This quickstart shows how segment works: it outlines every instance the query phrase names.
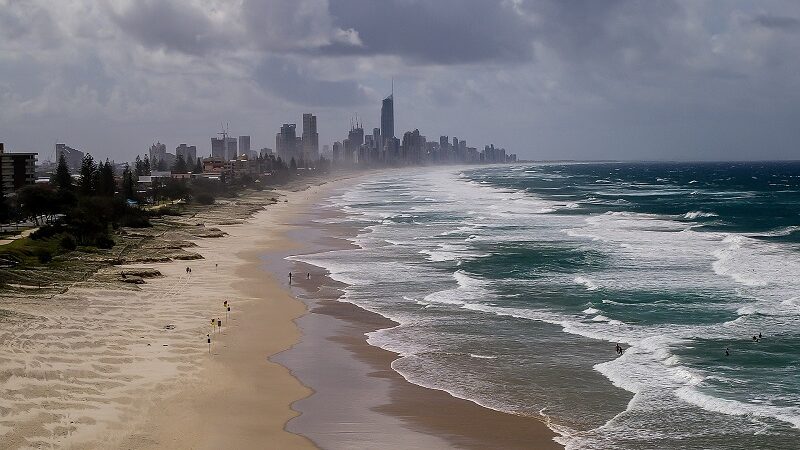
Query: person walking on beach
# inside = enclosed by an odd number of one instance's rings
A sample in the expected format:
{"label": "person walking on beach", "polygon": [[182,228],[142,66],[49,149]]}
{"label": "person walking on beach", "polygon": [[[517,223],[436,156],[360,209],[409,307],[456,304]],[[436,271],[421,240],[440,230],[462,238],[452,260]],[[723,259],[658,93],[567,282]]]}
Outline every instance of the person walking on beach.
{"label": "person walking on beach", "polygon": [[307,272],[307,279],[310,279],[310,272]]}
{"label": "person walking on beach", "polygon": [[292,280],[292,276],[293,276],[291,272],[290,271],[288,276],[289,278],[289,283],[291,286]]}

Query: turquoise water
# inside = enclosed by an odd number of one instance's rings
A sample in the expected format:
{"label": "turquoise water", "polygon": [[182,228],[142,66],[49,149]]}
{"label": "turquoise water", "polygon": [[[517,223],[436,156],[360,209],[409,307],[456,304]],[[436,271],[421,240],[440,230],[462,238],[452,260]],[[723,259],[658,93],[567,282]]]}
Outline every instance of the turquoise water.
{"label": "turquoise water", "polygon": [[[308,255],[297,258],[329,269],[333,277],[349,284],[344,299],[398,321],[398,327],[370,334],[369,342],[401,354],[393,368],[414,383],[442,389],[494,409],[545,417],[569,448],[795,448],[800,429],[800,163],[608,164],[534,164],[527,166],[423,170],[378,175],[332,197],[327,207],[345,212],[340,221],[359,226],[358,249]],[[618,342],[627,350],[619,358],[613,348]]]}

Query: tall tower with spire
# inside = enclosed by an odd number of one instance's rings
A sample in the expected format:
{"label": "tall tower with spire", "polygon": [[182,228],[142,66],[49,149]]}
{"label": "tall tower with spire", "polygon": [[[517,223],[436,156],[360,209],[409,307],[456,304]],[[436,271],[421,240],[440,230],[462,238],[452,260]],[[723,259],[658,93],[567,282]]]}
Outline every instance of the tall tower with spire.
{"label": "tall tower with spire", "polygon": [[395,137],[394,122],[393,93],[393,79],[392,82],[392,88],[391,95],[382,100],[381,117],[381,137],[384,142]]}

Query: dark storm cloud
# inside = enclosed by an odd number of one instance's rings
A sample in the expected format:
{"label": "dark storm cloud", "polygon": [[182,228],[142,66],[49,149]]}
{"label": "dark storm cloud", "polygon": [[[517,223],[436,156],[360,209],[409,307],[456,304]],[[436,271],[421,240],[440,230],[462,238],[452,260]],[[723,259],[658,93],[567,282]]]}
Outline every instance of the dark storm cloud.
{"label": "dark storm cloud", "polygon": [[365,103],[368,99],[364,89],[352,80],[338,81],[321,80],[308,73],[295,63],[286,58],[280,57],[272,57],[264,60],[257,68],[255,74],[255,80],[263,88],[284,99],[297,104],[307,106],[351,106]]}
{"label": "dark storm cloud", "polygon": [[317,0],[244,0],[242,4],[241,16],[249,37],[261,50],[270,51],[286,52],[308,48],[315,48],[330,43],[331,27],[330,20],[326,6],[326,2]]}
{"label": "dark storm cloud", "polygon": [[800,19],[793,17],[768,15],[762,14],[753,18],[753,23],[762,27],[779,30],[796,32],[800,31]]}
{"label": "dark storm cloud", "polygon": [[112,10],[110,14],[111,18],[120,28],[146,47],[174,51],[196,56],[206,54],[210,51],[230,44],[228,37],[214,24],[202,10],[190,4],[173,0],[140,0],[132,3],[121,11]]}
{"label": "dark storm cloud", "polygon": [[326,54],[391,55],[402,57],[415,64],[455,64],[500,61],[528,62],[533,56],[532,27],[507,4],[503,2],[476,0],[439,0],[433,1],[399,0],[374,1],[370,0],[341,0],[330,2],[330,12],[335,24],[343,29],[355,29],[363,46],[347,46],[335,43],[321,50]]}

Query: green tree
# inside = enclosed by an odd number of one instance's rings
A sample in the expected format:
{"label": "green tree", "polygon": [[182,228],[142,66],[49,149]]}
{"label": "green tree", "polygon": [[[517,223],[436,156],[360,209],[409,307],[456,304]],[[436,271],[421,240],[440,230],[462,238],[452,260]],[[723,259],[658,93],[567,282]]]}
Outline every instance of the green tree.
{"label": "green tree", "polygon": [[60,153],[57,168],[50,182],[60,190],[73,190],[73,180],[68,167],[63,153]]}
{"label": "green tree", "polygon": [[97,171],[97,181],[96,190],[97,194],[107,196],[113,196],[116,190],[116,184],[114,170],[112,163],[107,160],[105,162],[100,164]]}
{"label": "green tree", "polygon": [[297,169],[297,164],[294,157],[292,157],[290,161],[289,167],[292,172],[295,172]]}
{"label": "green tree", "polygon": [[165,160],[163,159],[157,159],[155,165],[155,169],[158,171],[164,171],[168,170],[168,168]]}
{"label": "green tree", "polygon": [[135,199],[135,185],[132,172],[128,164],[126,163],[123,170],[122,179],[122,193],[125,199]]}
{"label": "green tree", "polygon": [[151,166],[149,158],[147,155],[145,155],[142,167],[142,171],[143,171],[142,175],[151,175]]}
{"label": "green tree", "polygon": [[202,163],[201,158],[197,158],[196,163],[195,165],[192,173],[197,174],[203,173],[203,167]]}
{"label": "green tree", "polygon": [[175,162],[172,167],[171,170],[172,173],[178,173],[182,174],[190,172],[189,171],[187,164],[182,155],[178,155]]}
{"label": "green tree", "polygon": [[92,156],[87,153],[83,158],[80,170],[80,176],[78,184],[80,194],[86,196],[94,195],[96,191],[96,178],[97,166]]}
{"label": "green tree", "polygon": [[24,186],[17,194],[17,199],[20,210],[23,216],[32,220],[37,226],[49,221],[48,217],[58,212],[58,204],[56,200],[56,193],[51,187],[39,184]]}
{"label": "green tree", "polygon": [[134,166],[135,173],[136,177],[145,175],[144,164],[144,163],[138,154],[135,159]]}
{"label": "green tree", "polygon": [[97,239],[107,236],[109,231],[109,227],[113,218],[113,202],[111,198],[99,196],[87,196],[80,198],[76,207],[69,213],[67,217],[72,233],[80,244],[85,245],[90,245],[95,243]]}

